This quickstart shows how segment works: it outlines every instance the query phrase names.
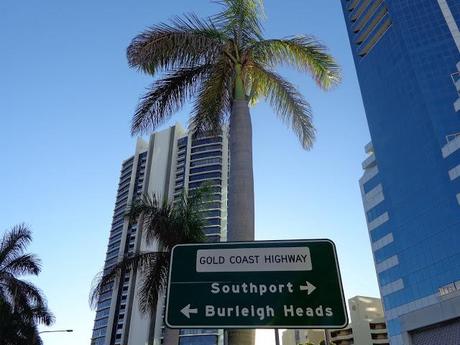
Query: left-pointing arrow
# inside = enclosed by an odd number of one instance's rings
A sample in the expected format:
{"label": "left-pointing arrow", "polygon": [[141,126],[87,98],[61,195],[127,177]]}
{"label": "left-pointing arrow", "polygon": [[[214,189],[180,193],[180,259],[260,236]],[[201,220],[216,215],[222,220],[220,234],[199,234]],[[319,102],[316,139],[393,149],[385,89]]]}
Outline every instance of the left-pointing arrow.
{"label": "left-pointing arrow", "polygon": [[190,314],[196,314],[198,313],[198,309],[196,308],[191,308],[191,306],[189,303],[188,305],[181,309],[181,313],[185,315],[188,318],[190,318]]}

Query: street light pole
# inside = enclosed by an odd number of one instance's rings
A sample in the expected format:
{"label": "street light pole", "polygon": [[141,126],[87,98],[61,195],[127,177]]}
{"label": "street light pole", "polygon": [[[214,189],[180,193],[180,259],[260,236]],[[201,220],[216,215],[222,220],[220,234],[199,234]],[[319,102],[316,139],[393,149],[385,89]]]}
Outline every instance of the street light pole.
{"label": "street light pole", "polygon": [[62,332],[60,333],[69,332],[73,332],[73,330],[72,329],[68,329],[66,330],[54,330],[44,331],[38,332],[38,334],[47,333],[53,333]]}
{"label": "street light pole", "polygon": [[279,329],[277,328],[275,328],[275,345],[280,345],[279,338]]}
{"label": "street light pole", "polygon": [[32,336],[32,344],[35,344],[36,339],[37,335],[39,335],[45,333],[68,333],[73,332],[73,329],[68,329],[64,330],[55,330],[41,331],[37,333]]}

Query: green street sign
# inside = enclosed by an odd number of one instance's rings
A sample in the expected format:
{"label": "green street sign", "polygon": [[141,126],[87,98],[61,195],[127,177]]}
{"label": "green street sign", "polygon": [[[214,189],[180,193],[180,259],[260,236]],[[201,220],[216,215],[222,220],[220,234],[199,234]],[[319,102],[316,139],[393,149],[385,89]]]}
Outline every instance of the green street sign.
{"label": "green street sign", "polygon": [[334,243],[329,240],[290,240],[288,241],[266,241],[177,245],[172,250],[166,309],[166,325],[171,328],[344,328],[348,323],[345,303],[336,252]]}

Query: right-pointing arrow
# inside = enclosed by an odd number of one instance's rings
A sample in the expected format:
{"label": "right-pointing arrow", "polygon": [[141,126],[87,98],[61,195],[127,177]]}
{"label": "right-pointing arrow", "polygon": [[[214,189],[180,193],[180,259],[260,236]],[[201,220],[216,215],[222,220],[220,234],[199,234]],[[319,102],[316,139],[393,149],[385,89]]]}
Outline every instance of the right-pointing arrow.
{"label": "right-pointing arrow", "polygon": [[314,285],[307,281],[306,280],[306,285],[300,285],[300,290],[303,291],[307,291],[308,296],[309,295],[317,288]]}
{"label": "right-pointing arrow", "polygon": [[190,314],[196,314],[198,313],[198,309],[196,308],[191,308],[191,306],[189,303],[188,305],[181,309],[181,313],[185,315],[188,318],[190,318]]}

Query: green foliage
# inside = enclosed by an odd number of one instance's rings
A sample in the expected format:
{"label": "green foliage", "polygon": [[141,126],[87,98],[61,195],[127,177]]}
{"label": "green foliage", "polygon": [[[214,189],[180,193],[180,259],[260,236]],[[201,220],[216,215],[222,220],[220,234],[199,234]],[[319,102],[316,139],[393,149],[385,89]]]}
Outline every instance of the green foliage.
{"label": "green foliage", "polygon": [[132,121],[132,134],[142,133],[156,128],[184,105],[190,98],[194,100],[191,124],[195,130],[217,132],[227,119],[234,99],[246,99],[253,105],[261,98],[266,98],[282,120],[291,127],[305,149],[309,149],[312,145],[315,134],[311,119],[311,110],[309,104],[292,84],[276,73],[275,69],[281,65],[292,66],[300,72],[311,75],[319,87],[327,90],[340,82],[340,69],[325,47],[312,37],[307,35],[301,35],[279,39],[264,39],[262,21],[264,16],[262,1],[252,0],[222,0],[217,2],[223,8],[217,15],[202,19],[193,14],[181,17],[175,17],[169,24],[163,23],[153,26],[133,39],[127,51],[129,65],[157,78],[145,96],[141,99]]}
{"label": "green foliage", "polygon": [[171,249],[177,244],[186,243],[204,242],[206,238],[203,232],[204,220],[201,211],[211,188],[206,186],[192,191],[188,194],[182,194],[181,198],[170,204],[165,201],[159,201],[156,196],[145,195],[131,205],[127,214],[130,224],[139,224],[148,245],[155,242],[158,249],[154,251],[138,252],[130,256],[126,256],[108,272],[103,271],[96,277],[90,296],[90,303],[95,309],[100,295],[107,291],[115,281],[127,272],[135,270],[140,270],[141,287],[139,291],[139,306],[141,311],[146,313],[154,310],[159,296],[164,290],[167,284]]}
{"label": "green foliage", "polygon": [[25,275],[38,275],[41,269],[40,265],[40,261],[35,255],[24,253],[32,238],[30,229],[24,223],[15,226],[5,233],[0,243],[0,331],[2,344],[7,345],[17,345],[28,344],[37,345],[41,344],[41,340],[38,334],[37,324],[51,325],[54,321],[54,317],[48,309],[45,298],[39,289],[32,284],[20,278]]}

